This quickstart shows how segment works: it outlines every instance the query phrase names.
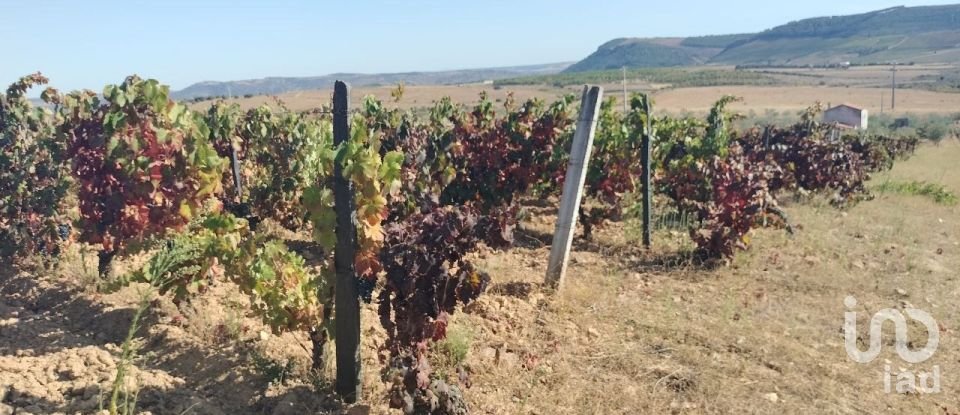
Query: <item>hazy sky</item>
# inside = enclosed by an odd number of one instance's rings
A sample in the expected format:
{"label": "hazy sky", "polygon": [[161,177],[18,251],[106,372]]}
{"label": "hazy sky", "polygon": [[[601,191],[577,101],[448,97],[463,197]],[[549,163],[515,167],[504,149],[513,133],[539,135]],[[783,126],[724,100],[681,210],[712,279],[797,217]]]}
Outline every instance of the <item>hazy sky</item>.
{"label": "hazy sky", "polygon": [[19,76],[39,70],[51,78],[53,85],[63,89],[87,88],[99,90],[107,83],[115,83],[132,73],[156,78],[178,89],[202,80],[233,80],[277,76],[303,76],[342,72],[390,72],[506,66],[580,60],[602,43],[616,37],[678,36],[753,32],[801,18],[862,12],[898,5],[947,4],[951,1],[813,0],[784,2],[772,0],[682,0],[645,2],[641,0],[580,1],[552,0],[296,1],[273,0],[253,1],[158,0],[154,2],[78,0],[74,1],[0,0],[0,37],[5,41],[0,54],[0,84],[6,85]]}

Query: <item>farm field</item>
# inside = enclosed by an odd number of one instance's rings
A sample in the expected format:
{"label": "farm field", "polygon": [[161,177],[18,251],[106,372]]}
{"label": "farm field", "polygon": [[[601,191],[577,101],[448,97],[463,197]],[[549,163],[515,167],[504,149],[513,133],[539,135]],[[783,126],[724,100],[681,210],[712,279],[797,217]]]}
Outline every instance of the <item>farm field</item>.
{"label": "farm field", "polygon": [[[471,84],[469,85],[433,85],[421,86],[409,85],[405,86],[404,97],[396,106],[403,109],[422,108],[431,106],[433,102],[444,97],[449,97],[455,102],[468,104],[476,102],[481,93],[488,93],[491,100],[504,100],[509,92],[513,92],[516,99],[522,101],[534,97],[552,100],[566,93],[573,93],[575,88],[561,89],[543,86],[521,86],[514,88],[493,89],[493,85]],[[292,110],[297,111],[307,110],[330,104],[331,96],[330,90],[302,91],[281,94],[276,96]],[[363,97],[371,95],[393,106],[390,93],[396,88],[396,85],[377,87],[359,87],[351,89],[351,101],[358,103]],[[272,96],[257,96],[248,98],[236,98],[224,100],[229,103],[236,103],[245,109],[264,104],[272,104],[274,100]],[[191,108],[207,108],[210,102],[190,103]]]}
{"label": "farm field", "polygon": [[769,109],[781,111],[792,110],[799,111],[818,101],[825,105],[847,103],[867,109],[871,115],[880,114],[881,94],[885,97],[884,105],[885,113],[901,114],[912,113],[924,114],[929,113],[955,113],[960,111],[960,94],[909,89],[897,89],[897,111],[890,111],[890,90],[881,88],[801,86],[789,87],[769,87],[736,86],[726,87],[687,88],[662,91],[654,94],[658,107],[670,111],[684,111],[705,112],[718,97],[725,95],[735,95],[743,98],[743,102],[733,104],[731,108],[744,111],[753,110],[759,112]]}
{"label": "farm field", "polygon": [[[656,413],[952,413],[960,409],[957,338],[956,270],[960,265],[960,210],[916,196],[880,194],[877,199],[842,212],[819,204],[792,204],[784,207],[801,227],[793,238],[778,230],[759,230],[751,250],[737,257],[732,266],[711,270],[668,260],[683,237],[667,230],[654,233],[654,249],[646,253],[630,235],[631,223],[611,225],[598,233],[595,242],[575,245],[566,290],[550,301],[542,285],[554,215],[553,202],[527,204],[530,213],[516,247],[506,252],[480,251],[474,259],[494,277],[488,293],[453,317],[448,330],[466,349],[465,362],[473,373],[466,397],[475,413],[507,414]],[[130,372],[140,385],[139,407],[152,413],[189,413],[200,414],[391,413],[380,398],[385,392],[379,379],[378,350],[384,338],[373,306],[363,307],[363,377],[370,400],[344,408],[328,392],[322,381],[314,385],[304,373],[310,357],[299,345],[307,340],[292,334],[273,336],[255,320],[241,318],[242,297],[227,285],[216,285],[183,311],[162,299],[149,315],[142,356]],[[4,267],[0,277],[0,381],[6,399],[31,413],[89,413],[96,408],[101,385],[111,378],[136,297],[136,286],[108,296],[91,291],[82,261],[76,258],[56,272],[28,274]],[[902,308],[906,303],[928,311],[940,322],[941,345],[932,359],[916,368],[942,367],[942,393],[929,395],[884,394],[882,378],[885,360],[897,370],[904,365],[889,346],[874,363],[862,365],[850,362],[843,349],[843,300],[848,294],[857,298],[862,316],[884,307]],[[874,177],[870,187],[887,180],[926,180],[960,193],[954,170],[960,144],[952,140],[939,146],[923,145],[912,159]],[[135,258],[120,265],[128,268],[140,261]]]}
{"label": "farm field", "polygon": [[[675,113],[687,111],[701,113],[706,112],[721,96],[730,95],[742,97],[743,101],[730,105],[735,110],[762,112],[766,110],[789,111],[799,111],[819,101],[825,104],[850,103],[869,110],[871,114],[879,114],[881,96],[885,97],[884,110],[890,114],[890,88],[803,85],[793,86],[721,86],[680,88],[674,89],[656,85],[642,84],[627,84],[628,93],[651,92],[659,110]],[[565,94],[580,94],[580,86],[562,87],[528,85],[508,86],[496,89],[488,85],[445,86],[405,86],[404,98],[395,106],[405,109],[427,107],[442,97],[449,97],[455,102],[470,104],[475,103],[481,93],[487,93],[492,101],[502,101],[511,91],[519,101],[535,97],[550,101]],[[940,92],[902,88],[897,90],[897,106],[895,114],[947,114],[960,112],[960,93]],[[330,91],[299,91],[277,96],[292,110],[306,110],[330,103]],[[352,90],[351,99],[358,103],[364,96],[371,95],[393,106],[389,93],[396,87],[363,87]],[[228,99],[227,103],[237,103],[244,108],[251,108],[263,104],[273,104],[273,98],[266,96]],[[604,84],[606,95],[621,98],[621,84]],[[208,106],[208,102],[190,104],[193,109]]]}
{"label": "farm field", "polygon": [[[822,82],[827,85],[836,86],[889,87],[891,83],[891,65],[877,65],[875,66],[854,66],[846,69],[830,68],[765,68],[748,70],[772,76],[784,82],[805,83],[816,85]],[[911,84],[922,81],[923,79],[956,69],[956,65],[948,64],[918,64],[914,65],[897,65],[897,72],[898,84]]]}

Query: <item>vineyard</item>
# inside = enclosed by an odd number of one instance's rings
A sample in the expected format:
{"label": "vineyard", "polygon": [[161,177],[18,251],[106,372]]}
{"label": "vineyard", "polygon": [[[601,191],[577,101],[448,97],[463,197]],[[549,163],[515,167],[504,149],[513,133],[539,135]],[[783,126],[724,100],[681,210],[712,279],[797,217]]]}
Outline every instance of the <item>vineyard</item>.
{"label": "vineyard", "polygon": [[[100,92],[44,90],[39,105],[26,98],[30,88],[44,88],[49,80],[36,73],[17,80],[0,98],[0,256],[19,271],[40,273],[95,258],[89,289],[106,296],[134,286],[147,291],[120,353],[123,359],[95,407],[111,413],[138,413],[136,388],[124,387],[123,377],[136,353],[133,340],[144,332],[139,316],[148,312],[160,295],[182,311],[206,293],[228,283],[244,296],[243,318],[255,318],[274,335],[304,338],[317,384],[332,383],[345,402],[382,402],[405,414],[466,414],[475,367],[459,364],[451,369],[437,345],[448,344],[455,314],[484,305],[479,299],[499,281],[497,273],[483,267],[480,259],[492,252],[507,252],[534,239],[522,220],[561,200],[578,126],[578,97],[567,96],[555,102],[506,100],[497,104],[483,95],[470,107],[441,98],[426,113],[398,109],[369,97],[351,109],[345,102],[306,112],[289,111],[282,102],[245,111],[220,101],[199,112],[171,99],[167,85],[133,76]],[[786,214],[784,204],[817,204],[840,213],[874,197],[867,184],[872,174],[886,171],[918,150],[919,138],[852,135],[833,140],[830,127],[819,123],[819,103],[804,111],[791,126],[760,126],[740,132],[732,128],[739,115],[726,109],[737,97],[721,97],[705,118],[659,116],[652,98],[636,93],[623,113],[613,98],[601,102],[577,217],[580,242],[596,247],[598,234],[651,214],[687,242],[670,259],[704,271],[733,266],[739,254],[750,251],[754,234],[761,228],[781,229],[787,235],[804,232],[804,224]],[[359,348],[347,352],[336,347],[362,338],[357,307],[373,304],[383,338],[377,349],[383,395],[365,393],[359,366]],[[322,378],[334,361],[337,368],[336,382]],[[650,140],[649,159],[644,155],[644,138]],[[644,189],[642,176],[649,174],[651,185]],[[400,87],[393,98],[403,100]]]}
{"label": "vineyard", "polygon": [[673,68],[662,69],[658,68],[645,68],[643,69],[631,69],[624,74],[619,70],[614,70],[579,72],[511,78],[495,81],[495,85],[506,87],[520,85],[547,85],[558,86],[581,85],[586,83],[607,84],[620,82],[624,77],[633,83],[637,81],[655,84],[662,84],[677,88],[732,85],[778,85],[778,80],[760,73],[751,71],[705,70],[693,70]]}

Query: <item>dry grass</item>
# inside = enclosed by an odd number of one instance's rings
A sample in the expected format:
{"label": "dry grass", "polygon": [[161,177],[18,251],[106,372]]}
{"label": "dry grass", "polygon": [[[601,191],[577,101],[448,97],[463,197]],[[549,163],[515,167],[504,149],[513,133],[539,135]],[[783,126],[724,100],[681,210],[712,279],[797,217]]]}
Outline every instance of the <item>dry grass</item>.
{"label": "dry grass", "polygon": [[[745,98],[742,102],[731,105],[731,109],[741,111],[753,110],[762,112],[768,109],[783,111],[798,111],[810,106],[817,101],[827,104],[849,103],[869,110],[871,114],[880,114],[881,95],[885,94],[885,112],[890,113],[890,88],[796,86],[779,87],[731,86],[720,87],[687,88],[663,91],[655,95],[657,109],[672,111],[682,111],[703,112],[708,111],[715,101],[723,95],[732,95]],[[908,89],[898,89],[896,114],[915,113],[952,113],[960,111],[960,94]]]}
{"label": "dry grass", "polygon": [[[725,86],[717,87],[673,88],[669,85],[632,82],[627,85],[628,92],[653,92],[657,110],[675,113],[684,111],[705,112],[723,95],[733,95],[745,98],[742,102],[732,105],[735,110],[762,112],[766,110],[799,111],[819,101],[825,104],[851,103],[867,109],[874,114],[880,113],[880,97],[885,95],[884,109],[890,113],[890,72],[887,66],[871,66],[846,69],[769,69],[776,73],[768,75],[781,80],[785,86]],[[407,85],[402,101],[394,104],[390,93],[396,86],[360,87],[351,90],[351,100],[356,106],[364,96],[373,95],[388,105],[406,109],[427,107],[442,97],[449,97],[455,102],[470,104],[475,103],[481,93],[487,93],[495,102],[502,102],[510,92],[519,100],[534,98],[552,100],[564,94],[579,94],[579,86],[558,87],[543,85],[519,85],[496,89],[491,85],[467,84],[463,85]],[[960,111],[960,94],[900,88],[897,92],[897,113],[952,113]],[[330,89],[284,93],[278,96],[291,110],[308,110],[330,104],[332,97]],[[939,64],[901,66],[898,70],[898,81],[903,84],[917,81],[920,76],[934,75],[957,69],[954,65]],[[257,96],[227,100],[249,108],[266,103],[273,104],[274,98],[269,96]],[[608,96],[621,97],[621,83],[603,84]],[[190,104],[193,109],[208,107],[211,101]],[[733,67],[722,67],[729,71]]]}
{"label": "dry grass", "polygon": [[[890,90],[885,88],[824,86],[725,86],[670,89],[664,89],[653,92],[657,111],[676,113],[688,111],[693,112],[707,112],[716,101],[724,95],[742,96],[743,101],[730,106],[733,110],[762,112],[766,110],[789,111],[799,111],[819,101],[825,104],[851,103],[867,109],[873,114],[879,114],[881,94],[886,95],[885,112],[889,113]],[[560,88],[544,86],[516,86],[495,90],[490,85],[466,85],[462,86],[407,86],[402,100],[396,105],[389,94],[393,87],[368,87],[352,89],[351,100],[357,106],[364,96],[373,95],[389,105],[406,109],[427,107],[440,97],[449,96],[453,101],[468,104],[475,103],[482,91],[488,93],[491,100],[502,102],[510,91],[520,101],[535,97],[551,101],[562,95],[579,93],[579,87]],[[899,89],[897,93],[897,114],[916,113],[954,113],[960,111],[960,94],[909,89]],[[331,103],[330,91],[301,91],[283,94],[278,97],[292,110],[307,110]],[[266,103],[273,104],[274,97],[257,96],[227,100],[239,104],[244,108],[250,108]],[[620,85],[604,85],[607,95],[621,98]],[[650,85],[628,85],[628,91],[650,92]],[[210,105],[209,101],[190,105],[196,110]]]}
{"label": "dry grass", "polygon": [[[506,89],[495,89],[490,85],[469,84],[460,86],[454,85],[421,86],[407,85],[402,99],[398,104],[394,104],[390,93],[396,86],[372,87],[360,87],[351,89],[351,101],[356,107],[365,96],[372,95],[391,106],[397,106],[404,109],[429,107],[435,101],[443,97],[450,97],[454,102],[473,103],[477,101],[481,93],[486,92],[491,100],[502,102],[511,91],[518,101],[535,97],[547,99],[553,99],[565,93],[572,93],[576,89],[563,89],[535,86],[522,86]],[[325,105],[329,106],[332,99],[332,90],[287,92],[278,96],[290,109],[299,111],[317,108]],[[269,96],[256,96],[249,98],[238,98],[227,100],[239,104],[244,108],[251,108],[265,103],[273,105],[274,98]],[[189,105],[194,109],[208,107],[209,101]]]}
{"label": "dry grass", "polygon": [[[822,82],[828,85],[882,87],[889,87],[891,82],[891,67],[887,65],[880,66],[867,66],[851,67],[847,69],[827,68],[787,68],[755,69],[754,71],[768,73],[784,82],[793,84],[800,83],[818,84]],[[897,67],[897,75],[898,83],[909,83],[919,81],[925,76],[936,75],[956,69],[956,65],[950,64],[918,64],[906,66],[902,65]]]}
{"label": "dry grass", "polygon": [[[960,378],[956,362],[960,360],[953,323],[960,316],[954,270],[960,267],[960,225],[957,207],[940,206],[925,198],[894,195],[863,203],[847,212],[816,204],[792,205],[787,210],[804,228],[792,239],[778,231],[762,231],[755,237],[753,250],[743,253],[732,267],[716,270],[657,266],[657,257],[670,255],[669,234],[657,235],[663,249],[645,254],[620,237],[622,229],[606,229],[600,236],[601,246],[581,247],[573,254],[566,290],[550,301],[537,289],[522,295],[496,289],[455,321],[478,331],[468,361],[476,373],[469,397],[476,412],[560,414],[606,413],[876,413],[880,412],[933,413],[957,409]],[[868,316],[884,307],[902,308],[905,301],[932,314],[942,326],[940,348],[930,361],[916,366],[902,362],[893,350],[890,338],[878,360],[864,366],[848,360],[843,344],[843,300],[848,294],[858,298],[861,334]],[[547,248],[530,248],[489,256],[481,260],[500,286],[538,286],[545,267]],[[960,178],[943,174],[960,156],[960,145],[952,143],[937,147],[923,147],[915,158],[883,175],[903,180],[928,180],[960,192]],[[942,366],[942,393],[934,395],[885,394],[881,377],[887,360],[895,371],[903,367],[929,371],[933,364]],[[527,225],[538,230],[550,230],[549,219]],[[923,330],[910,332],[922,344]]]}

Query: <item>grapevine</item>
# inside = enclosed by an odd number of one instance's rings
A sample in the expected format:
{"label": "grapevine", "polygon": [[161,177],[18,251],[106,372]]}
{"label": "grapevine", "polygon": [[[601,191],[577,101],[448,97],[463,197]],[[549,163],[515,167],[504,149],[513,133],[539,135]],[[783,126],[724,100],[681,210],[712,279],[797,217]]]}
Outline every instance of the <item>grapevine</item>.
{"label": "grapevine", "polygon": [[304,226],[307,213],[301,202],[306,190],[332,173],[332,126],[328,119],[315,119],[287,111],[276,112],[266,105],[247,111],[241,122],[240,131],[241,142],[245,143],[254,178],[249,185],[249,200],[254,214],[264,218],[273,218],[289,229],[295,230]]}
{"label": "grapevine", "polygon": [[[199,115],[169,99],[169,88],[153,80],[144,80],[132,75],[119,85],[109,85],[103,91],[103,100],[90,91],[75,92],[55,99],[60,103],[58,137],[67,144],[67,154],[72,162],[72,174],[78,185],[80,241],[101,244],[107,264],[114,253],[153,236],[161,236],[170,229],[179,229],[186,225],[205,200],[219,193],[222,189],[220,180],[226,164],[209,143],[207,126]],[[101,273],[105,272],[105,263],[101,260]]]}
{"label": "grapevine", "polygon": [[[61,142],[55,139],[55,119],[50,110],[33,106],[24,95],[29,88],[48,83],[48,79],[37,73],[22,78],[7,89],[6,94],[0,94],[0,257],[22,257],[35,253],[55,254],[71,234],[66,203],[70,184],[64,148]],[[48,89],[42,93],[44,98],[52,99],[58,94],[52,89]]]}
{"label": "grapevine", "polygon": [[134,282],[148,283],[157,287],[162,295],[171,292],[176,303],[187,301],[194,295],[204,291],[215,281],[230,281],[250,298],[252,313],[257,316],[276,333],[311,330],[324,322],[324,309],[316,293],[327,289],[326,281],[306,267],[303,258],[287,249],[283,242],[252,233],[245,220],[226,214],[207,214],[194,221],[182,232],[175,234],[154,253],[142,268],[130,274],[113,280],[101,287],[110,292]]}
{"label": "grapevine", "polygon": [[502,235],[495,235],[500,228],[487,222],[471,208],[444,207],[427,214],[414,214],[401,223],[388,225],[386,246],[380,255],[386,274],[386,283],[378,298],[381,323],[387,331],[390,360],[383,377],[391,384],[391,406],[403,409],[404,413],[459,414],[466,411],[459,388],[434,377],[426,354],[429,342],[445,338],[448,318],[459,305],[468,304],[484,291],[490,280],[489,276],[479,271],[463,256],[476,248],[483,238],[489,243],[494,244],[505,239]]}

